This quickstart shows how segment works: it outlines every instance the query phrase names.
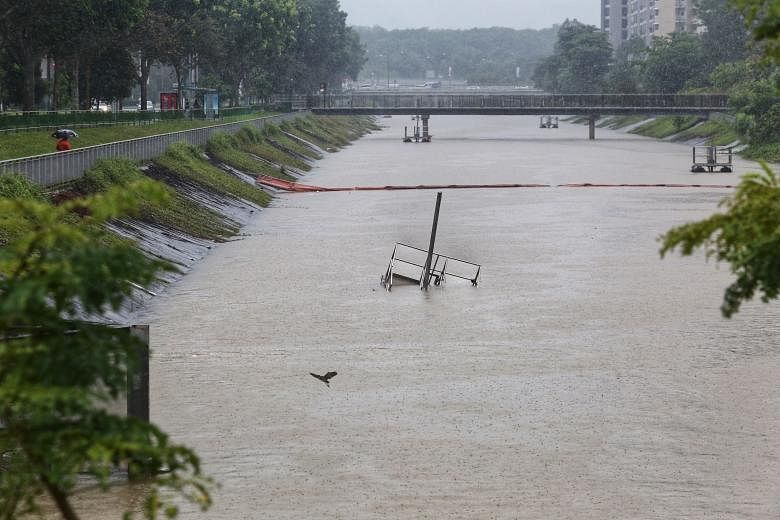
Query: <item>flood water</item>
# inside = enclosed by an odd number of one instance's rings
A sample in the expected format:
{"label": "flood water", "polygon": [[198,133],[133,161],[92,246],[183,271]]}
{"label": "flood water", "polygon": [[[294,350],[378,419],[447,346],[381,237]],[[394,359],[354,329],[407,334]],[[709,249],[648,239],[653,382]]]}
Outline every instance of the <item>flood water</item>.
{"label": "flood water", "polygon": [[[718,307],[731,274],[702,256],[659,258],[657,237],[670,227],[711,214],[729,190],[692,188],[552,188],[444,190],[436,250],[483,265],[479,288],[454,279],[425,293],[414,286],[396,286],[388,293],[378,284],[396,241],[427,247],[436,192],[427,190],[282,194],[245,229],[245,239],[218,246],[194,271],[156,300],[141,319],[152,328],[152,418],[177,441],[197,449],[206,470],[220,485],[209,513],[188,512],[183,518],[235,519],[378,518],[766,519],[780,517],[780,392],[779,305],[750,303],[731,321],[721,318]],[[431,117],[432,144],[403,144],[400,138],[408,117],[378,120],[388,127],[319,162],[304,182],[324,186],[460,183],[734,183],[751,165],[738,162],[736,174],[690,174],[690,147],[598,129],[596,142],[587,141],[587,127],[562,123],[560,129],[540,130],[537,117],[441,117]],[[138,499],[129,491],[108,503],[87,494],[80,499],[86,518],[109,518]],[[329,388],[308,374],[338,371]]]}

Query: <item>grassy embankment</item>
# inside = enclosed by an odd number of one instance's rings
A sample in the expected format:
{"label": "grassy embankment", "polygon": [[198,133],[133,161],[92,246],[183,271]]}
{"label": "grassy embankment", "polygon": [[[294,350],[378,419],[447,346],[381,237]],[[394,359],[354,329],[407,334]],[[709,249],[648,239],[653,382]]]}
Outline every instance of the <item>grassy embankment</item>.
{"label": "grassy embankment", "polygon": [[758,161],[763,161],[771,163],[780,163],[780,143],[768,143],[770,144],[755,145],[751,145],[741,152],[739,153],[745,158]]}
{"label": "grassy embankment", "polygon": [[[291,177],[283,171],[284,166],[305,171],[311,168],[309,161],[321,157],[321,152],[284,133],[289,133],[330,151],[336,151],[377,127],[371,118],[332,118],[311,116],[286,123],[280,127],[269,125],[261,131],[247,126],[234,136],[219,134],[213,137],[205,148],[211,159],[200,149],[183,143],[172,145],[165,154],[153,160],[146,170],[139,169],[138,165],[128,160],[120,159],[101,161],[83,177],[59,189],[58,195],[70,197],[102,192],[111,186],[122,186],[146,175],[164,184],[171,200],[162,205],[142,200],[139,220],[169,229],[179,234],[220,242],[234,236],[239,230],[238,223],[178,192],[177,187],[185,186],[231,198],[242,199],[266,207],[272,197],[256,186],[215,165],[214,159],[250,173],[262,173],[279,177]],[[54,199],[19,176],[2,176],[0,180],[0,197]],[[0,231],[0,246],[20,233],[25,224],[3,221]]]}
{"label": "grassy embankment", "polygon": [[[79,136],[71,141],[74,149],[117,141],[125,140],[219,124],[246,120],[271,115],[267,113],[258,113],[235,116],[228,116],[218,121],[181,119],[163,120],[151,124],[139,125],[117,125],[82,128],[77,129]],[[54,152],[56,141],[51,135],[51,130],[42,130],[19,133],[6,133],[0,134],[0,160],[31,156]]]}
{"label": "grassy embankment", "polygon": [[[712,119],[706,120],[693,116],[666,116],[650,119],[640,116],[633,115],[629,116],[618,116],[607,118],[599,122],[599,126],[614,129],[619,129],[645,121],[629,131],[634,134],[661,139],[669,138],[677,143],[697,139],[702,140],[703,144],[725,146],[738,141],[739,137],[732,123],[726,119]],[[744,157],[774,161],[780,159],[780,146],[776,145],[757,147],[750,147],[741,153]],[[776,155],[767,152],[771,152],[774,146]]]}

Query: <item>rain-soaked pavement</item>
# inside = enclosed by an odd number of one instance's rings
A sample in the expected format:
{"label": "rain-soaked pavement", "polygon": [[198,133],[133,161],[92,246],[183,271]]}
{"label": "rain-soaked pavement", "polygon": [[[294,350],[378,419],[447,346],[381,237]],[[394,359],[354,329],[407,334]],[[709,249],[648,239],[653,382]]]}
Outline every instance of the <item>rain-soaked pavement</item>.
{"label": "rain-soaked pavement", "polygon": [[[702,257],[659,259],[657,237],[672,226],[711,214],[729,190],[680,188],[555,188],[445,190],[436,250],[483,264],[478,288],[453,280],[426,293],[410,285],[385,292],[378,283],[396,240],[426,247],[435,198],[434,191],[349,192],[282,195],[250,223],[245,240],[220,245],[188,275],[151,304],[142,320],[152,326],[152,418],[177,440],[197,449],[207,472],[221,484],[210,513],[189,512],[183,518],[233,519],[380,518],[764,519],[780,517],[780,404],[777,380],[780,372],[778,304],[750,303],[732,320],[721,319],[718,307],[730,273]],[[587,127],[564,124],[557,130],[540,130],[534,117],[449,117],[432,117],[432,144],[401,144],[406,118],[379,119],[387,128],[320,162],[304,182],[321,186],[462,183],[734,183],[750,166],[739,162],[736,174],[690,174],[690,147],[598,129],[596,142],[587,141]],[[78,500],[85,518],[108,519],[139,500],[131,488],[108,499],[87,493]],[[308,374],[337,370],[329,388]]]}

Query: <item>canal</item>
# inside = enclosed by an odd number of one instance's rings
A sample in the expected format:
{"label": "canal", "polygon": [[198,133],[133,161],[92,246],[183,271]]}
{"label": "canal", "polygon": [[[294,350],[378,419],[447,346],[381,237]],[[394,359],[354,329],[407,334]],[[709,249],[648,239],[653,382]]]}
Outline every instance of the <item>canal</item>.
{"label": "canal", "polygon": [[[435,199],[435,190],[283,194],[246,229],[244,239],[218,246],[195,270],[157,299],[141,318],[152,330],[152,418],[177,440],[198,450],[207,473],[220,483],[211,512],[186,514],[184,518],[234,519],[373,518],[767,518],[780,516],[780,402],[776,385],[780,366],[780,306],[750,303],[731,321],[721,318],[718,307],[731,274],[702,256],[659,258],[657,237],[670,227],[711,214],[729,190],[713,188],[553,188],[444,190],[436,250],[482,264],[481,284],[476,288],[453,279],[426,293],[411,285],[387,292],[378,284],[396,241],[426,247]],[[691,174],[690,147],[599,129],[596,142],[587,141],[587,127],[565,124],[558,129],[541,130],[535,117],[432,117],[430,145],[400,142],[408,117],[378,119],[386,128],[319,162],[303,182],[324,186],[481,183],[689,183],[734,184],[752,165],[738,162],[736,174]],[[81,499],[97,519],[134,504],[137,498],[130,489],[107,504],[87,494]],[[308,374],[338,371],[329,388]]]}

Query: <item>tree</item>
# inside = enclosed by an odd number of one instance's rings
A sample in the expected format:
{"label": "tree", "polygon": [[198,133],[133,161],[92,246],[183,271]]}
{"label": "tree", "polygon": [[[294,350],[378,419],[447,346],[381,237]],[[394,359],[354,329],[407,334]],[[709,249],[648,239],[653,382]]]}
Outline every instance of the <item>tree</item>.
{"label": "tree", "polygon": [[741,12],[752,31],[753,38],[764,45],[764,52],[766,56],[772,60],[780,60],[780,16],[780,4],[773,0],[732,0],[732,4]]}
{"label": "tree", "polygon": [[[135,210],[140,199],[162,201],[165,193],[158,184],[142,180],[84,199],[75,199],[56,207],[33,197],[0,198],[0,227],[8,241],[0,251],[0,421],[4,427],[0,431],[0,519],[13,519],[37,510],[41,494],[49,494],[65,520],[78,519],[69,499],[79,473],[89,472],[104,489],[108,487],[111,468],[118,463],[127,464],[131,476],[149,478],[153,486],[145,503],[145,514],[152,519],[162,512],[167,516],[175,515],[176,508],[164,500],[158,488],[167,486],[206,508],[210,503],[208,480],[202,475],[198,458],[190,449],[171,443],[165,433],[153,425],[133,418],[111,415],[104,405],[122,394],[137,349],[142,347],[127,331],[84,319],[100,317],[107,309],[115,310],[132,291],[133,284],[148,285],[169,265],[149,258],[130,243],[102,233],[103,222]],[[157,474],[164,467],[168,473]]]}
{"label": "tree", "polygon": [[135,81],[135,64],[127,49],[123,46],[112,45],[105,48],[97,54],[95,61],[90,70],[91,76],[90,81],[93,97],[100,100],[113,101],[120,100],[130,95]]}
{"label": "tree", "polygon": [[587,28],[575,32],[563,52],[563,57],[567,64],[563,70],[560,81],[562,92],[571,93],[589,93],[602,91],[605,77],[609,70],[609,65],[612,54],[612,49],[605,33],[598,31],[592,26],[584,26]]}
{"label": "tree", "polygon": [[90,109],[94,95],[92,91],[92,77],[91,69],[97,61],[99,56],[107,47],[121,45],[121,42],[128,42],[131,28],[142,19],[148,5],[148,0],[124,0],[120,2],[113,0],[84,0],[80,2],[62,3],[62,18],[56,21],[61,29],[54,35],[63,55],[69,56],[74,66],[74,76],[84,78],[77,97],[82,109]]}
{"label": "tree", "polygon": [[197,0],[151,0],[142,20],[133,28],[133,39],[137,44],[139,61],[136,78],[140,88],[140,110],[146,110],[148,96],[147,83],[152,65],[157,62],[169,65],[174,69],[179,92],[179,99],[182,100],[182,89],[183,77],[186,69],[196,66],[202,58],[212,56],[216,47],[224,43],[213,28],[214,22],[208,15],[208,9]]}
{"label": "tree", "polygon": [[512,85],[519,81],[525,83],[529,81],[537,62],[552,53],[557,31],[552,28],[516,30],[505,28],[477,28],[466,30],[438,29],[434,30],[425,28],[388,31],[380,27],[354,27],[365,49],[366,63],[360,74],[361,78],[370,78],[372,71],[376,78],[405,79],[421,79],[431,69],[438,78],[448,78],[451,67],[453,80],[466,80],[470,83],[489,82],[506,85]]}
{"label": "tree", "polygon": [[55,23],[51,16],[41,16],[41,13],[57,13],[59,8],[56,1],[48,0],[31,0],[23,2],[12,0],[0,0],[0,12],[4,13],[0,18],[0,41],[21,70],[21,95],[22,109],[28,111],[35,109],[35,89],[41,59],[49,45],[49,36],[56,30]]}
{"label": "tree", "polygon": [[773,172],[764,165],[764,173],[746,174],[734,194],[721,204],[728,211],[716,214],[702,221],[686,224],[670,230],[662,238],[661,257],[678,247],[683,255],[691,255],[695,249],[703,249],[709,257],[714,257],[717,261],[729,263],[736,279],[725,291],[721,312],[727,318],[739,311],[741,303],[751,299],[759,291],[764,302],[777,298],[780,287],[780,200],[780,182]]}
{"label": "tree", "polygon": [[634,36],[618,48],[615,52],[614,60],[606,80],[607,89],[616,93],[636,93],[640,91],[642,87],[641,82],[641,75],[642,67],[647,51],[647,47],[642,37]]}
{"label": "tree", "polygon": [[753,72],[749,70],[747,75],[742,78],[740,82],[733,86],[729,92],[729,103],[736,116],[736,129],[743,138],[752,145],[777,142],[780,138],[780,107],[778,103],[777,80],[776,75],[758,72]]}
{"label": "tree", "polygon": [[559,30],[554,55],[541,62],[534,74],[537,85],[554,92],[571,93],[590,93],[602,91],[612,55],[612,48],[605,33],[592,26],[583,24],[575,20],[566,20]]}
{"label": "tree", "polygon": [[749,40],[749,34],[744,19],[739,12],[729,4],[729,0],[697,0],[695,7],[696,16],[700,19],[705,30],[702,35],[704,53],[708,63],[716,64],[739,61],[747,57],[747,44]]}
{"label": "tree", "polygon": [[669,37],[655,37],[647,53],[647,57],[644,63],[644,79],[645,89],[653,92],[664,93],[677,93],[685,87],[698,85],[704,82],[708,66],[705,60],[704,51],[700,37],[690,33],[675,32]]}
{"label": "tree", "polygon": [[531,78],[535,86],[548,92],[556,93],[560,91],[559,77],[559,73],[562,67],[562,61],[559,55],[555,54],[542,59],[535,68]]}
{"label": "tree", "polygon": [[250,83],[250,79],[263,77],[256,72],[270,69],[272,59],[282,54],[292,41],[296,12],[295,0],[213,0],[210,6],[210,13],[222,38],[219,55],[209,64],[208,69],[216,75],[229,90],[226,94],[231,103],[235,105],[239,102],[241,95],[257,93],[257,84]]}
{"label": "tree", "polygon": [[298,0],[297,10],[298,14],[293,42],[284,54],[273,61],[276,71],[273,75],[272,87],[278,92],[287,92],[294,88],[301,92],[314,92],[322,82],[339,85],[346,76],[357,80],[357,75],[365,62],[365,52],[355,31],[346,26],[346,13],[340,10],[338,0]]}
{"label": "tree", "polygon": [[138,65],[135,77],[140,87],[140,110],[147,111],[148,90],[147,86],[152,65],[159,61],[164,52],[168,41],[170,20],[163,8],[162,1],[152,0],[141,21],[133,28],[132,33],[133,40],[137,43]]}

